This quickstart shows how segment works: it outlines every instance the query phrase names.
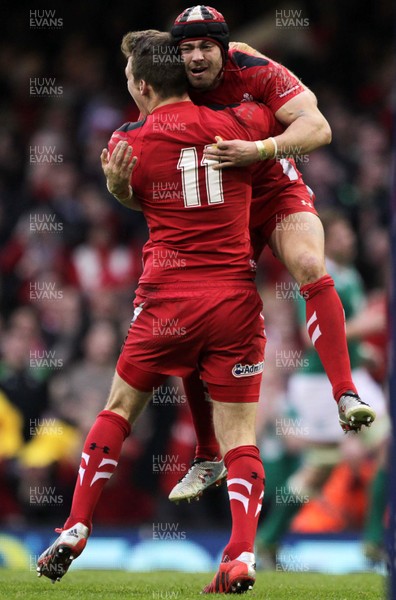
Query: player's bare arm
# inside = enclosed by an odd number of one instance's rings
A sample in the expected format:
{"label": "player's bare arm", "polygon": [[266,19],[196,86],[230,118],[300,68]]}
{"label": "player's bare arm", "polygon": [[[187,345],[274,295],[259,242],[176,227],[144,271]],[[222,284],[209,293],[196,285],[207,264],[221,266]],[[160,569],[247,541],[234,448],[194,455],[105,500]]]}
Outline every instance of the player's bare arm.
{"label": "player's bare arm", "polygon": [[[329,124],[318,108],[316,96],[304,85],[305,90],[284,104],[275,114],[277,120],[286,127],[285,131],[274,138],[270,138],[261,141],[261,144],[256,144],[242,140],[225,141],[215,147],[209,148],[206,157],[212,160],[221,160],[221,164],[213,168],[216,170],[233,166],[246,166],[255,162],[278,156],[285,156],[306,154],[318,148],[331,142],[331,130]],[[230,42],[230,48],[265,58],[261,53],[244,43],[238,42]]]}
{"label": "player's bare arm", "polygon": [[275,117],[286,127],[286,130],[275,138],[278,146],[278,155],[288,155],[292,154],[299,155],[306,154],[318,148],[331,142],[331,130],[329,125],[322,113],[318,110],[316,96],[309,90],[307,89],[287,102],[275,113]]}
{"label": "player's bare arm", "polygon": [[276,118],[287,127],[283,133],[276,136],[262,141],[258,144],[241,140],[224,141],[208,148],[205,155],[208,160],[221,160],[220,164],[212,168],[216,170],[227,167],[246,166],[255,162],[278,156],[303,155],[331,142],[331,130],[327,121],[317,107],[316,98],[312,92],[308,89],[286,103],[275,113]]}
{"label": "player's bare arm", "polygon": [[136,210],[141,210],[140,203],[134,198],[132,188],[130,184],[132,173],[137,161],[137,157],[133,155],[133,148],[125,141],[119,141],[110,157],[108,149],[103,149],[101,155],[101,162],[103,171],[105,175],[109,192],[125,207]]}

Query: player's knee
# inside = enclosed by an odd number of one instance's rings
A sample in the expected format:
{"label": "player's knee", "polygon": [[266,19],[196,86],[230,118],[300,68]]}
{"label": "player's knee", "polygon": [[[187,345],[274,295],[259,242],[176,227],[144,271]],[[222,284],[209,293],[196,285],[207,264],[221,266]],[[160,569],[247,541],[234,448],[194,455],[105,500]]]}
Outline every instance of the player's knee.
{"label": "player's knee", "polygon": [[129,421],[130,416],[130,412],[131,404],[128,392],[129,392],[129,386],[127,387],[126,383],[121,380],[116,376],[113,381],[113,384],[109,394],[105,408],[107,410],[114,411],[121,415]]}
{"label": "player's knee", "polygon": [[121,393],[117,392],[112,392],[107,401],[105,408],[107,410],[119,412],[121,410],[125,410],[126,413],[128,404],[125,397]]}
{"label": "player's knee", "polygon": [[300,286],[315,282],[321,277],[326,274],[326,270],[324,262],[324,256],[307,251],[305,251],[297,256],[295,269],[295,277]]}

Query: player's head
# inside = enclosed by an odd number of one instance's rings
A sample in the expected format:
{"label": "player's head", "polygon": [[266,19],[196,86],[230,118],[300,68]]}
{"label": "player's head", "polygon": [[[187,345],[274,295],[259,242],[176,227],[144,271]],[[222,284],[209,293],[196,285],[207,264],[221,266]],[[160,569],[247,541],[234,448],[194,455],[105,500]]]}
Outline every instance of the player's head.
{"label": "player's head", "polygon": [[350,264],[354,259],[356,255],[356,236],[348,219],[342,212],[334,209],[328,209],[321,212],[321,218],[325,234],[325,250],[326,256],[339,264],[346,265]]}
{"label": "player's head", "polygon": [[160,100],[165,100],[174,97],[183,97],[187,90],[187,80],[184,65],[178,48],[169,33],[152,30],[128,32],[122,39],[121,49],[128,62],[125,71],[129,91],[141,111],[147,114],[147,101],[152,101],[154,95]]}
{"label": "player's head", "polygon": [[197,89],[204,90],[214,87],[218,82],[228,55],[229,41],[229,29],[222,14],[212,7],[200,5],[185,9],[177,18],[171,30],[172,37],[179,45],[186,67],[187,75],[191,86]]}

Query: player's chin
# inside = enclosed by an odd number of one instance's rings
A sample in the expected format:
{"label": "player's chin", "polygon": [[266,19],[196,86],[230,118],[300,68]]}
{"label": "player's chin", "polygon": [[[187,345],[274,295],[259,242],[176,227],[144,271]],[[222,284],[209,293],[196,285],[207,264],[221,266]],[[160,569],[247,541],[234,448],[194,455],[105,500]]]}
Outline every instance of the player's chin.
{"label": "player's chin", "polygon": [[203,91],[208,90],[212,87],[213,83],[213,81],[209,78],[201,77],[197,77],[192,75],[188,75],[189,85],[195,89]]}

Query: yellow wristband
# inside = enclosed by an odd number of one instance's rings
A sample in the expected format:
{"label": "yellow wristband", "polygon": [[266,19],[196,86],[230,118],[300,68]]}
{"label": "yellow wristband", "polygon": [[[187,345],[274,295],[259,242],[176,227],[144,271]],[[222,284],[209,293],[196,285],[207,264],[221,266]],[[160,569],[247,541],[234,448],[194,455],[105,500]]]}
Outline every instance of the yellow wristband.
{"label": "yellow wristband", "polygon": [[255,142],[259,155],[259,160],[266,160],[267,158],[267,153],[264,144],[261,140],[260,140],[255,141]]}
{"label": "yellow wristband", "polygon": [[273,157],[271,158],[276,158],[278,150],[278,146],[275,138],[273,137],[269,137],[268,139],[273,143],[274,147]]}
{"label": "yellow wristband", "polygon": [[[265,160],[276,157],[278,148],[277,149],[277,144],[276,140],[272,137],[271,137],[266,140],[259,140],[255,141],[256,146],[259,154],[259,160]],[[273,147],[272,151],[267,150],[267,141],[271,141]]]}

